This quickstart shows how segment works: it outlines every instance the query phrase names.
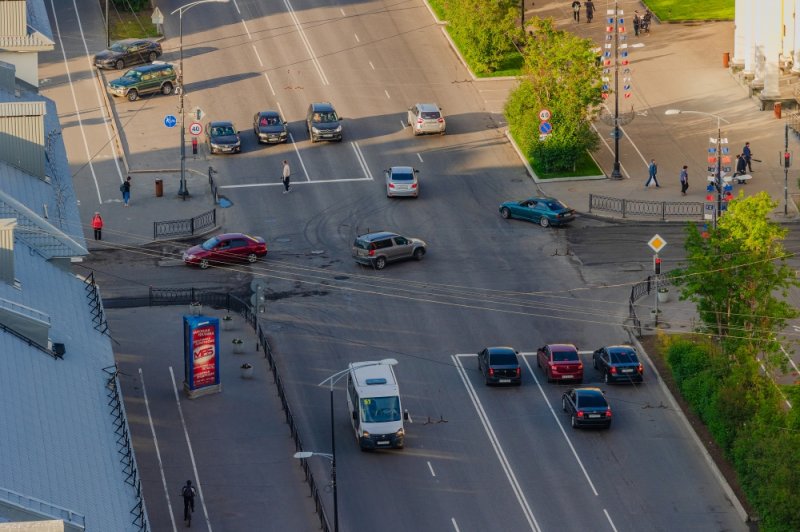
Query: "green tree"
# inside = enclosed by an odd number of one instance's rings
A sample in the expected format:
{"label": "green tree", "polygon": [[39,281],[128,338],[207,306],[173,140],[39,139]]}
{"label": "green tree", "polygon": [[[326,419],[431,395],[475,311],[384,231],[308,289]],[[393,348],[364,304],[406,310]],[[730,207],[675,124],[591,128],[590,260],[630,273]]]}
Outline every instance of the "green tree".
{"label": "green tree", "polygon": [[[532,20],[533,29],[526,39],[523,52],[524,64],[519,86],[511,94],[505,108],[505,114],[511,131],[524,153],[534,158],[536,166],[547,171],[572,170],[579,157],[588,150],[592,151],[597,148],[599,141],[597,134],[591,129],[591,122],[597,113],[601,102],[601,68],[596,62],[596,54],[591,40],[580,38],[569,32],[556,30],[551,19],[537,19]],[[551,110],[552,132],[545,141],[539,141],[539,121],[538,114],[541,109]]]}
{"label": "green tree", "polygon": [[797,316],[797,312],[785,299],[790,288],[799,285],[793,271],[786,263],[787,254],[782,243],[787,233],[786,229],[769,220],[768,214],[778,205],[764,191],[745,198],[743,193],[730,203],[726,214],[718,220],[717,227],[704,236],[695,225],[688,225],[685,246],[688,253],[686,267],[676,272],[675,280],[681,287],[681,297],[694,302],[704,326],[719,337],[727,355],[734,360],[741,357],[750,358],[761,355],[774,362],[780,347],[776,335],[785,325],[787,320]]}
{"label": "green tree", "polygon": [[508,0],[449,0],[446,5],[451,31],[458,42],[462,44],[462,52],[470,63],[475,65],[478,72],[490,72],[496,70],[500,63],[514,48],[514,40],[521,38],[522,32],[516,26],[516,4]]}

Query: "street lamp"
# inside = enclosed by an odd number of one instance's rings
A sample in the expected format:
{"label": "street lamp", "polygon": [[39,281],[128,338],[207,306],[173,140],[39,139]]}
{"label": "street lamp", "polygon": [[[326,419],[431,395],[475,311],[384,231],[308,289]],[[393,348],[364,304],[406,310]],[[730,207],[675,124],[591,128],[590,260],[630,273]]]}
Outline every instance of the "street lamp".
{"label": "street lamp", "polygon": [[[351,368],[347,368],[332,374],[317,385],[322,387],[325,383],[329,383],[330,397],[330,417],[331,439],[331,454],[323,456],[330,457],[331,463],[331,480],[333,492],[334,514],[334,531],[339,532],[337,487],[336,474],[336,458],[335,443],[333,387],[335,383],[348,374]],[[359,365],[359,368],[380,365],[388,365],[392,366],[398,364],[397,360],[392,358],[389,358],[378,361],[363,363]],[[295,458],[306,458],[306,456],[297,456],[308,454],[301,452],[295,454]],[[323,455],[323,453],[310,453],[310,455]]]}
{"label": "street lamp", "polygon": [[181,117],[180,140],[181,161],[180,170],[180,185],[178,195],[185,199],[189,194],[186,184],[185,171],[185,123],[184,100],[183,66],[182,19],[183,13],[198,5],[208,3],[227,3],[231,0],[198,0],[184,5],[176,9],[169,14],[173,15],[179,13],[179,45],[180,51],[178,84],[180,95],[180,113]]}
{"label": "street lamp", "polygon": [[713,226],[716,228],[718,218],[721,214],[722,194],[723,187],[722,180],[722,169],[721,165],[722,155],[721,121],[727,124],[731,123],[718,115],[712,113],[697,111],[691,111],[675,109],[669,109],[665,111],[665,115],[690,114],[696,114],[711,117],[716,119],[717,123],[716,150],[716,164],[714,185],[717,193],[717,199],[713,219]]}

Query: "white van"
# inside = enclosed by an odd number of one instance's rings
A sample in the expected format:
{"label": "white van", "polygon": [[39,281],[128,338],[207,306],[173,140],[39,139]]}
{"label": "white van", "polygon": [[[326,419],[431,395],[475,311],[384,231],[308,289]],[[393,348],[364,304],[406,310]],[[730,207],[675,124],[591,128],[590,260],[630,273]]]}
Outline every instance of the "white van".
{"label": "white van", "polygon": [[347,384],[347,399],[352,425],[362,451],[381,448],[404,448],[404,431],[403,422],[408,419],[408,413],[402,412],[398,386],[392,366],[372,361],[350,363]]}

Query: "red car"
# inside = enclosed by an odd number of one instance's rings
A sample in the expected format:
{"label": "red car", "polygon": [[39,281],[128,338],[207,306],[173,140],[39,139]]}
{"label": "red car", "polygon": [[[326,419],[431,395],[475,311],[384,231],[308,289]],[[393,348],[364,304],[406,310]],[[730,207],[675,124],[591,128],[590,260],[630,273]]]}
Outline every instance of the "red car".
{"label": "red car", "polygon": [[537,350],[537,364],[545,373],[548,382],[567,380],[573,380],[581,383],[583,380],[583,364],[580,359],[577,349],[573,344],[549,344],[542,347]]}
{"label": "red car", "polygon": [[254,237],[240,233],[229,233],[213,237],[201,244],[190,248],[183,253],[183,262],[188,265],[197,265],[204,270],[212,263],[225,264],[235,262],[248,262],[253,263],[267,254],[267,245],[262,237]]}

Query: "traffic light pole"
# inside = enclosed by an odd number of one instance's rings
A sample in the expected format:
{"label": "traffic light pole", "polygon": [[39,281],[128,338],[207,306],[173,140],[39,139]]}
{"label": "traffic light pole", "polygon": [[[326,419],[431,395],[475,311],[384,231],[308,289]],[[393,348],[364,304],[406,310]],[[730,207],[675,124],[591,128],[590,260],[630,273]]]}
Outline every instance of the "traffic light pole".
{"label": "traffic light pole", "polygon": [[789,126],[787,122],[785,125],[785,137],[784,160],[784,212],[785,216],[788,216],[788,172],[790,161],[790,155],[788,149],[788,138]]}
{"label": "traffic light pole", "polygon": [[657,328],[658,324],[659,307],[658,304],[658,282],[660,271],[660,260],[658,254],[656,253],[653,260],[655,276],[654,274],[654,287],[655,301],[654,324]]}

